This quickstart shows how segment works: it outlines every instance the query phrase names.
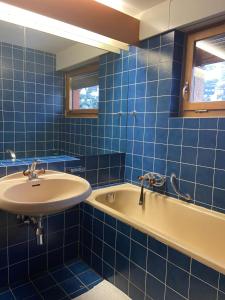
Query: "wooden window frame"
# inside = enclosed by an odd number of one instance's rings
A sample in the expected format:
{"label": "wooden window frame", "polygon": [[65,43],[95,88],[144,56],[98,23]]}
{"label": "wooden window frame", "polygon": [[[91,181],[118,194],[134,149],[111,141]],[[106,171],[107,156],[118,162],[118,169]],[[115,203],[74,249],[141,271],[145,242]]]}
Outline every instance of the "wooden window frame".
{"label": "wooden window frame", "polygon": [[[182,116],[187,117],[216,117],[225,116],[225,101],[214,101],[210,103],[208,102],[198,102],[193,103],[189,101],[190,94],[192,81],[193,70],[195,50],[195,42],[201,40],[220,34],[225,33],[225,23],[218,25],[212,25],[209,27],[202,30],[187,34],[186,47],[185,70],[183,80],[183,86],[182,95],[183,99],[182,103],[181,112]],[[188,82],[188,86],[186,85]]]}
{"label": "wooden window frame", "polygon": [[70,83],[71,77],[75,76],[76,75],[86,74],[96,72],[99,70],[99,62],[95,62],[87,65],[83,67],[78,68],[68,72],[66,72],[65,77],[65,117],[72,118],[98,118],[98,109],[78,109],[70,110],[70,96],[71,92]]}

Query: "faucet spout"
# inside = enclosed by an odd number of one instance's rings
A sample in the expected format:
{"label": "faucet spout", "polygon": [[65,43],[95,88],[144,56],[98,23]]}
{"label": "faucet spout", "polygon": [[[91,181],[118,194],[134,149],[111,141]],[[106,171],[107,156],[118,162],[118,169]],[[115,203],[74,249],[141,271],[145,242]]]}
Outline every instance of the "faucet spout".
{"label": "faucet spout", "polygon": [[9,153],[12,161],[15,161],[16,159],[16,155],[14,151],[10,149],[8,149],[7,148],[6,153]]}
{"label": "faucet spout", "polygon": [[139,205],[143,205],[144,203],[144,184],[142,180],[141,191],[139,201]]}

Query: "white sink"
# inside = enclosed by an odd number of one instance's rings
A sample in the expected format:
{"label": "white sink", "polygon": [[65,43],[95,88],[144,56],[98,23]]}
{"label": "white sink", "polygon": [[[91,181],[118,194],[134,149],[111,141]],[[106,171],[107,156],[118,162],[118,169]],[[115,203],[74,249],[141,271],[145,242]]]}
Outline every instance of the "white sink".
{"label": "white sink", "polygon": [[72,207],[77,204],[85,200],[91,194],[92,190],[90,184],[84,179],[80,177],[61,172],[47,170],[45,174],[39,176],[38,179],[30,180],[22,174],[22,172],[6,176],[0,179],[0,209],[16,214],[19,214],[31,216],[42,216],[62,211]]}

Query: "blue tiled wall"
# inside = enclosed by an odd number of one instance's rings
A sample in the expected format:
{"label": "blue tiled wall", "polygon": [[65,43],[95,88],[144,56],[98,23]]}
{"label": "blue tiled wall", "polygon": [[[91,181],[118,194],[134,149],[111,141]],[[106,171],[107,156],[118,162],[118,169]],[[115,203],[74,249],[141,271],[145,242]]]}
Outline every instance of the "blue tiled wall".
{"label": "blue tiled wall", "polygon": [[[225,212],[225,171],[224,159],[225,149],[225,118],[219,118],[184,118],[178,117],[180,97],[180,86],[184,40],[183,33],[176,31],[157,36],[142,42],[141,48],[131,47],[129,53],[129,83],[128,106],[127,147],[125,174],[125,181],[137,183],[137,176],[149,171],[158,172],[167,176],[167,184],[163,192],[174,196],[169,180],[170,173],[175,172],[180,181],[180,190],[191,194],[195,203],[206,207]],[[138,111],[135,117],[128,113],[134,110]]]}
{"label": "blue tiled wall", "polygon": [[80,254],[96,271],[115,285],[124,292],[129,295],[131,299],[140,300],[183,300],[187,299],[194,300],[225,300],[225,276],[187,256],[148,236],[120,221],[98,210],[87,204],[82,204],[80,212],[81,231],[80,240]]}
{"label": "blue tiled wall", "polygon": [[[54,267],[78,256],[79,244],[79,206],[61,213],[44,218],[44,246],[37,246],[35,234],[36,227],[33,225],[28,225],[17,221],[17,216],[0,210],[0,290],[9,284],[13,284],[16,282],[25,281],[29,278],[52,267]],[[41,167],[48,169],[59,170],[63,171],[67,167],[73,166],[75,162],[78,164],[78,160],[74,161],[65,158],[57,163],[56,159],[49,160],[48,163],[42,163]],[[0,177],[9,174],[27,169],[28,164],[16,165],[0,166]]]}
{"label": "blue tiled wall", "polygon": [[[39,273],[61,264],[78,256],[79,252],[79,205],[65,212],[46,217],[44,224],[44,246],[37,246],[35,235],[35,226],[17,223],[17,216],[0,210],[0,291],[8,284],[13,284],[19,281],[25,281],[29,278]],[[124,177],[124,167],[125,159],[124,154],[115,153],[110,155],[90,156],[77,159],[70,157],[63,156],[42,158],[43,162],[38,167],[47,169],[70,172],[75,175],[88,179],[93,187],[104,185],[123,183]],[[0,177],[16,172],[21,172],[27,168],[30,162],[27,158],[27,160],[16,162],[17,163],[8,162],[3,165],[0,164]]]}
{"label": "blue tiled wall", "polygon": [[63,75],[59,72],[55,72],[55,55],[0,42],[0,137],[0,159],[5,159],[5,149],[14,149],[19,157],[28,157],[48,155],[58,150],[60,116],[62,112],[63,80]]}
{"label": "blue tiled wall", "polygon": [[99,114],[97,119],[82,119],[64,118],[62,119],[61,142],[61,151],[63,151],[67,154],[86,155],[91,155],[99,153],[120,152],[126,152],[126,138],[127,104],[128,82],[128,60],[127,51],[122,51],[121,55],[113,54],[104,55],[100,57],[99,80],[99,87],[100,91],[99,100]]}

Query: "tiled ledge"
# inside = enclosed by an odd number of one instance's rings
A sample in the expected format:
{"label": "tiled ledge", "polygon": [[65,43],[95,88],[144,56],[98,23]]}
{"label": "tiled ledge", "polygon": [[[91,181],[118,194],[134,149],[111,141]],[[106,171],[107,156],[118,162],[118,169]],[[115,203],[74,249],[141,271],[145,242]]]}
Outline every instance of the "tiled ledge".
{"label": "tiled ledge", "polygon": [[88,180],[93,188],[97,186],[101,186],[111,184],[122,183],[124,180],[124,173],[125,153],[113,153],[109,154],[105,154],[89,156],[85,156],[75,157],[67,155],[54,156],[38,157],[33,158],[19,159],[13,162],[12,160],[0,160],[0,177],[23,171],[31,164],[34,159],[37,159],[42,162],[38,165],[38,168],[43,168],[47,170],[52,170],[70,173],[84,178]]}
{"label": "tiled ledge", "polygon": [[27,165],[31,164],[34,160],[38,160],[41,163],[50,163],[57,162],[70,161],[79,160],[79,158],[65,155],[60,155],[58,156],[52,156],[38,157],[19,159],[17,159],[14,161],[10,159],[4,160],[0,160],[0,167],[16,166],[23,165]]}

